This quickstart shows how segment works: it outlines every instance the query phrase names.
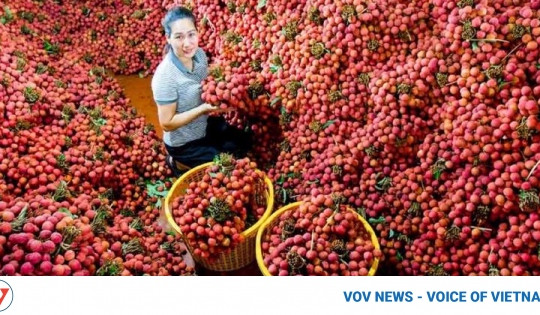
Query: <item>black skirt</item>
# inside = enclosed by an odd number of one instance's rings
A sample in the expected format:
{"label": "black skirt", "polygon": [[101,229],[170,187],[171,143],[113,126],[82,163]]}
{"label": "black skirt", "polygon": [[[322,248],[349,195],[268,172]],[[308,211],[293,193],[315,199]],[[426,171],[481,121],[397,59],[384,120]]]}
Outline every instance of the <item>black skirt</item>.
{"label": "black skirt", "polygon": [[[220,153],[228,153],[232,154],[237,158],[245,157],[247,153],[251,148],[252,144],[252,133],[240,130],[227,124],[223,117],[209,117],[206,134],[203,138],[191,141],[179,147],[172,147],[165,144],[168,154],[173,159],[191,168],[211,161]],[[178,172],[173,166],[173,171],[176,176]]]}

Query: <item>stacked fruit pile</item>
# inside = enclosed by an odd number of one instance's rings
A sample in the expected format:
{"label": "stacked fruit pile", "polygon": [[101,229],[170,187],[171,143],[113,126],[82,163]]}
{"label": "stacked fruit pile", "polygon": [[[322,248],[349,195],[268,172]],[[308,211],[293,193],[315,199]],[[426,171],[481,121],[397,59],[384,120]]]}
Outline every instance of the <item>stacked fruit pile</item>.
{"label": "stacked fruit pile", "polygon": [[[31,152],[39,162],[23,161],[24,169],[37,169],[43,161],[50,172],[24,183],[42,191],[56,189],[62,169],[51,164],[64,146],[64,142],[44,140],[40,133],[59,135],[70,130],[62,125],[55,128],[55,117],[70,117],[82,131],[76,137],[90,136],[96,124],[106,132],[114,115],[96,106],[106,94],[110,107],[126,105],[109,90],[96,87],[108,81],[99,66],[130,73],[156,67],[164,40],[158,24],[166,9],[178,3],[192,7],[197,18],[202,46],[212,58],[211,74],[204,86],[204,99],[217,105],[238,109],[228,117],[234,124],[253,129],[258,144],[253,155],[260,166],[268,167],[281,203],[340,192],[349,206],[366,215],[379,234],[383,255],[383,270],[391,274],[421,275],[426,274],[539,274],[540,227],[539,214],[540,139],[539,110],[540,86],[540,1],[475,0],[363,1],[204,0],[195,2],[169,1],[52,2],[11,3],[2,9],[0,20],[7,47],[2,52],[3,111],[6,122],[3,130],[2,150],[24,155],[30,142],[45,141],[46,153]],[[112,170],[92,159],[100,147],[77,141],[77,152],[69,152],[69,158],[82,184],[75,189],[88,193],[96,185],[112,185],[107,176],[122,176],[131,182],[130,172],[120,167]],[[20,171],[10,156],[2,165],[1,185],[13,186],[6,195],[21,196]],[[135,137],[133,146],[146,153],[148,142]],[[14,44],[21,33],[30,49],[18,49]],[[44,125],[37,137],[27,123]],[[48,68],[57,70],[56,78],[44,80]],[[145,128],[131,119],[122,128]],[[117,23],[116,35],[108,35],[109,24]],[[106,159],[110,151],[106,147],[100,156]],[[117,151],[114,158],[127,155]],[[143,159],[133,159],[133,167]]]}
{"label": "stacked fruit pile", "polygon": [[3,44],[0,56],[0,114],[1,118],[0,136],[0,272],[4,275],[89,275],[144,274],[157,275],[193,273],[183,260],[178,237],[168,235],[159,223],[159,210],[155,205],[159,190],[168,189],[163,182],[171,174],[165,164],[161,143],[150,125],[145,124],[144,118],[137,117],[117,83],[100,67],[90,65],[75,52],[61,49],[49,40],[31,40],[31,35],[20,36],[17,32],[30,13],[12,12],[4,8],[0,30],[0,40]]}
{"label": "stacked fruit pile", "polygon": [[373,230],[359,216],[355,211],[343,205],[343,197],[337,194],[327,196],[319,194],[315,197],[309,197],[297,206],[293,204],[288,208],[283,208],[281,213],[270,219],[268,227],[263,227],[261,242],[262,259],[270,275],[286,276],[291,275],[328,275],[363,276],[376,273],[377,261],[382,255],[377,243],[372,240],[371,234]]}
{"label": "stacked fruit pile", "polygon": [[194,255],[198,257],[212,261],[218,259],[222,253],[230,252],[234,247],[245,240],[243,233],[261,219],[266,210],[266,202],[262,200],[257,188],[264,179],[262,172],[256,169],[256,164],[247,158],[237,160],[229,154],[219,154],[213,164],[205,169],[200,179],[190,182],[185,193],[176,198],[172,204],[172,214]]}
{"label": "stacked fruit pile", "polygon": [[[383,272],[402,274],[539,274],[538,254],[540,241],[539,196],[540,127],[538,123],[540,90],[539,53],[540,33],[539,2],[477,1],[312,1],[308,3],[251,1],[232,1],[228,6],[234,26],[223,30],[222,45],[203,96],[209,101],[236,108],[248,116],[269,116],[272,137],[260,140],[265,149],[279,142],[280,152],[270,173],[277,186],[277,196],[283,204],[305,197],[339,192],[346,196],[348,204],[367,216],[378,232],[385,259]],[[272,125],[277,118],[279,129]]]}

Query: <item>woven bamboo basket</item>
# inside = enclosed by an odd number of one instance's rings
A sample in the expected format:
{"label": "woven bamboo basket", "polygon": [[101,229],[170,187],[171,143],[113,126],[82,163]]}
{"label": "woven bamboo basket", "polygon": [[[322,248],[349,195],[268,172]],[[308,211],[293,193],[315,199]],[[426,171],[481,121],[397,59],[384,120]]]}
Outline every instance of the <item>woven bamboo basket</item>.
{"label": "woven bamboo basket", "polygon": [[[239,269],[248,265],[255,260],[255,240],[258,229],[261,225],[268,217],[273,210],[274,200],[274,192],[272,183],[265,175],[262,180],[256,184],[254,193],[264,198],[258,198],[260,207],[265,205],[266,209],[261,219],[248,229],[241,233],[246,240],[236,246],[229,252],[220,254],[217,259],[210,260],[193,254],[193,249],[185,238],[184,240],[185,244],[196,262],[208,270],[219,271],[230,271]],[[175,221],[172,214],[172,203],[176,197],[183,195],[191,182],[202,180],[206,169],[214,164],[210,162],[196,167],[190,170],[177,179],[166,197],[164,207],[167,220],[171,227],[184,238],[184,236]]]}
{"label": "woven bamboo basket", "polygon": [[[279,217],[284,213],[288,211],[293,211],[299,207],[302,202],[295,202],[279,209],[275,212],[266,220],[262,224],[257,234],[256,239],[256,255],[257,263],[261,271],[264,276],[271,276],[264,261],[261,245],[263,235],[267,234],[270,229],[279,223]],[[366,230],[369,234],[375,249],[380,249],[380,246],[378,240],[374,231],[367,221],[360,215],[353,210],[349,209],[352,212],[356,214]],[[379,262],[379,258],[375,258],[372,264],[368,273],[368,276],[374,276],[378,268]]]}

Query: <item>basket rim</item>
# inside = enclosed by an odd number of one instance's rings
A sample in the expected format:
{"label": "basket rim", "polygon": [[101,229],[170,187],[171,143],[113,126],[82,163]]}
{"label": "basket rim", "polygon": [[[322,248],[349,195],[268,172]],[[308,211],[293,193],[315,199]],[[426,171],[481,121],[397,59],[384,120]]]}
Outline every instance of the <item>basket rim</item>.
{"label": "basket rim", "polygon": [[[185,182],[187,178],[193,174],[205,169],[213,165],[213,162],[207,162],[191,169],[185,173],[175,181],[165,199],[164,206],[165,214],[167,221],[172,228],[178,233],[183,236],[180,227],[176,223],[173,217],[172,212],[170,205],[172,202],[171,192],[175,191],[179,185]],[[273,185],[269,178],[263,172],[263,177],[265,185],[268,191],[267,206],[265,211],[263,215],[256,223],[246,230],[241,233],[245,238],[251,236],[257,232],[257,230],[268,217],[272,211],[274,206],[274,192]]]}
{"label": "basket rim", "polygon": [[[257,234],[256,241],[256,260],[258,265],[261,272],[264,276],[272,276],[269,272],[264,262],[262,254],[261,242],[263,234],[265,233],[268,226],[273,223],[275,219],[285,212],[291,210],[298,208],[303,202],[299,201],[285,206],[279,209],[270,216],[262,225]],[[346,207],[351,211],[356,214],[369,234],[375,249],[380,250],[380,245],[378,241],[377,237],[373,229],[369,223],[359,214],[355,211],[349,207]],[[368,276],[374,276],[378,268],[379,262],[379,258],[375,258],[372,264],[368,273]]]}

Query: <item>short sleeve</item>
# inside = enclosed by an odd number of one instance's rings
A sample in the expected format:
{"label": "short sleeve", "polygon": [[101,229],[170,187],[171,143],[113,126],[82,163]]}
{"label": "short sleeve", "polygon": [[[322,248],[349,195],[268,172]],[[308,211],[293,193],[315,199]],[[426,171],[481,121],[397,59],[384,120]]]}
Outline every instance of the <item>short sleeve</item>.
{"label": "short sleeve", "polygon": [[162,69],[157,69],[152,79],[151,83],[154,100],[158,105],[164,105],[173,103],[178,101],[177,90],[175,86],[175,82],[172,77],[163,71],[158,71]]}

